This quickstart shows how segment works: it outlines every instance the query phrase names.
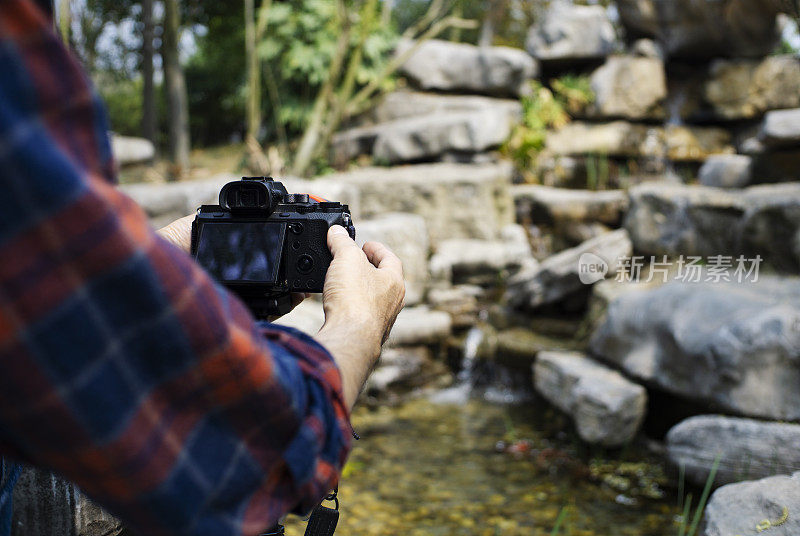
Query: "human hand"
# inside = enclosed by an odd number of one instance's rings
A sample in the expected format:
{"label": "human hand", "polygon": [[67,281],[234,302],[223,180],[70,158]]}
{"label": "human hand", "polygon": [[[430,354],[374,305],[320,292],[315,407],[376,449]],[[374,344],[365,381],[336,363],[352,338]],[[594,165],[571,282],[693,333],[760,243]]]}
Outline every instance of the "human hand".
{"label": "human hand", "polygon": [[402,264],[398,257],[382,244],[369,241],[360,249],[342,226],[332,226],[327,234],[328,246],[334,256],[326,276],[323,293],[323,302],[325,322],[316,337],[331,352],[341,371],[346,398],[351,407],[358,395],[369,372],[380,354],[380,347],[387,338],[397,316],[404,304],[405,288],[403,280]]}
{"label": "human hand", "polygon": [[191,236],[191,229],[195,216],[194,214],[180,218],[156,231],[161,237],[186,252],[190,254]]}

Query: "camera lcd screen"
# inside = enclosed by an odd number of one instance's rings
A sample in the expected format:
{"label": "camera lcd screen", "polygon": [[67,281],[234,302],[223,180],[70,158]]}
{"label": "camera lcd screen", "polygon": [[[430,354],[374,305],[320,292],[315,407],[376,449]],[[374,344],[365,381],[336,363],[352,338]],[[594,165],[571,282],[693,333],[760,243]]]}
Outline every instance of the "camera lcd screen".
{"label": "camera lcd screen", "polygon": [[238,222],[236,223],[207,223],[202,226],[196,252],[196,259],[213,277],[222,282],[233,282],[237,281],[267,283],[277,283],[278,273],[286,227],[285,223],[265,222],[256,222],[248,223]]}

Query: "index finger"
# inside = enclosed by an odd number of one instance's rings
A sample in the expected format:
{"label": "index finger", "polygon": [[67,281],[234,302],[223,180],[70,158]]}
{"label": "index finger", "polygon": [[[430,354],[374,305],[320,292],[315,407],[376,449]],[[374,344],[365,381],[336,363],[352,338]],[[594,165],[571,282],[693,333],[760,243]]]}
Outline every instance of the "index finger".
{"label": "index finger", "polygon": [[371,264],[380,269],[385,269],[396,274],[403,279],[403,269],[401,260],[386,246],[378,242],[368,242],[363,245],[363,250]]}

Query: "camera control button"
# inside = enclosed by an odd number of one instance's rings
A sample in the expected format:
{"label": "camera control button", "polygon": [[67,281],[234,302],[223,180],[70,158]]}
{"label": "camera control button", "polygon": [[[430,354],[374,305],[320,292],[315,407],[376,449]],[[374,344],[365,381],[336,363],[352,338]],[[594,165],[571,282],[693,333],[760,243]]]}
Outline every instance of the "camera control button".
{"label": "camera control button", "polygon": [[302,245],[300,241],[296,240],[292,242],[291,246],[294,251],[295,249],[295,251],[300,249]]}
{"label": "camera control button", "polygon": [[307,288],[312,289],[316,287],[316,281],[312,279],[309,279],[307,282]]}
{"label": "camera control button", "polygon": [[288,226],[290,231],[294,234],[302,234],[303,230],[304,229],[302,224],[300,223],[292,223]]}
{"label": "camera control button", "polygon": [[305,254],[300,256],[297,262],[297,268],[300,273],[310,273],[314,266],[314,259],[309,255]]}

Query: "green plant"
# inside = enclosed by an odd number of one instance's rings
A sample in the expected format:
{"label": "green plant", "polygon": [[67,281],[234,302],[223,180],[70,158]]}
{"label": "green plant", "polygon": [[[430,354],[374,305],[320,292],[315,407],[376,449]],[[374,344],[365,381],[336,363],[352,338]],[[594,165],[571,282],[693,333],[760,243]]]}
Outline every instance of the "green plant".
{"label": "green plant", "polygon": [[556,96],[564,105],[568,113],[574,116],[583,112],[587,106],[593,103],[595,99],[595,95],[591,87],[591,82],[589,77],[584,75],[579,75],[567,74],[557,79],[551,80],[550,84]]}
{"label": "green plant", "polygon": [[549,536],[558,536],[561,526],[568,512],[566,506],[561,508],[558,515],[554,526]]}
{"label": "green plant", "polygon": [[[704,488],[694,514],[691,525],[687,528],[687,523],[691,510],[692,496],[690,493],[686,499],[681,517],[681,522],[679,527],[678,536],[695,536],[699,527],[699,525],[717,473],[721,459],[721,455],[717,455],[706,480]],[[683,467],[681,467],[681,477],[683,477]]]}
{"label": "green plant", "polygon": [[570,121],[570,117],[566,111],[563,102],[555,97],[550,89],[546,88],[536,81],[531,81],[531,94],[523,97],[521,101],[523,114],[522,121],[512,132],[510,137],[502,148],[502,152],[511,158],[521,170],[527,170],[533,167],[540,152],[544,149],[548,130],[562,127]]}

